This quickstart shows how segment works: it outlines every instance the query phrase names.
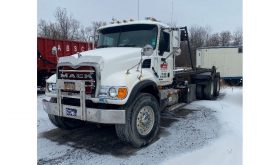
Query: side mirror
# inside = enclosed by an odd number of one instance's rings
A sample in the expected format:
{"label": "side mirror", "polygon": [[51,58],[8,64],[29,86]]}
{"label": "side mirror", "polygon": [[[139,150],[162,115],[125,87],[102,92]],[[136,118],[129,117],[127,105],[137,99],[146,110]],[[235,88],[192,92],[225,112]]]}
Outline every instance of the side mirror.
{"label": "side mirror", "polygon": [[153,53],[153,47],[150,45],[148,44],[144,46],[141,51],[141,56],[151,56]]}
{"label": "side mirror", "polygon": [[172,31],[172,39],[173,49],[180,48],[180,33],[179,29],[177,30]]}
{"label": "side mirror", "polygon": [[53,46],[52,49],[51,53],[52,51],[52,55],[58,56],[57,55],[57,51],[58,51],[56,46]]}
{"label": "side mirror", "polygon": [[174,51],[174,55],[177,56],[181,55],[181,49],[179,48],[175,48]]}
{"label": "side mirror", "polygon": [[182,41],[186,41],[187,39],[187,34],[185,30],[181,30],[180,33],[181,42]]}

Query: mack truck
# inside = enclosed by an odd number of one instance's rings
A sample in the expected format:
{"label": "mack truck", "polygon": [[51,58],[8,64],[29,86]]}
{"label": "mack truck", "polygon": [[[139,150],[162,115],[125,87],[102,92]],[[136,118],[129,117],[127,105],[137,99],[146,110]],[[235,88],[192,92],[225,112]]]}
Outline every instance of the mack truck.
{"label": "mack truck", "polygon": [[43,106],[51,122],[60,129],[74,129],[84,126],[86,122],[90,122],[102,124],[111,124],[115,126],[116,133],[120,140],[130,144],[135,147],[141,147],[149,144],[154,140],[159,131],[161,115],[163,111],[179,109],[194,100],[205,99],[211,100],[219,95],[220,87],[220,75],[214,66],[211,68],[195,68],[193,65],[179,68],[175,66],[175,58],[181,54],[180,45],[181,42],[188,42],[190,57],[191,55],[187,27],[171,27],[158,21],[150,20],[140,20],[136,21],[128,21],[115,23],[100,27],[97,31],[95,39],[97,45],[96,49],[74,54],[70,56],[60,57],[58,61],[56,73],[46,80],[46,99],[43,100]]}

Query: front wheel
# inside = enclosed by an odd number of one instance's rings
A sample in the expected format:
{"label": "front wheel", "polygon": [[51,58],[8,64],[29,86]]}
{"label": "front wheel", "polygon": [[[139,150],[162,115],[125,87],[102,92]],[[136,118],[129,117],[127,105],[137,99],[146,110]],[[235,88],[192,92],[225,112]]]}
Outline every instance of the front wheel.
{"label": "front wheel", "polygon": [[146,93],[141,93],[126,110],[126,124],[118,124],[115,126],[118,137],[123,141],[127,142],[131,144],[135,147],[140,147],[148,144],[154,139],[157,134],[159,129],[160,121],[159,104],[155,97],[153,95]]}
{"label": "front wheel", "polygon": [[49,114],[48,115],[48,116],[51,122],[56,126],[61,129],[69,130],[81,127],[85,125],[85,122],[80,120],[69,118],[62,117]]}

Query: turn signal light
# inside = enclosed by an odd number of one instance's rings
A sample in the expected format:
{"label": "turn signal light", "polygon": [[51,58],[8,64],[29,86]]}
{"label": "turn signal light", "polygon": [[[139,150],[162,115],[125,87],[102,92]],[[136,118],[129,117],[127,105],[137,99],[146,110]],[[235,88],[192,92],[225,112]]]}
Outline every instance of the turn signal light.
{"label": "turn signal light", "polygon": [[124,99],[126,97],[127,93],[127,88],[121,87],[119,88],[118,89],[118,96],[116,96],[120,99]]}

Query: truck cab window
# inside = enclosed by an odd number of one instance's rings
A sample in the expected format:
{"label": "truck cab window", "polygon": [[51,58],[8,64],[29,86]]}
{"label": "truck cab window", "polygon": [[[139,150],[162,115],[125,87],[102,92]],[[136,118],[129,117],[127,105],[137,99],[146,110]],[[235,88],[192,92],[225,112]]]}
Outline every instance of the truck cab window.
{"label": "truck cab window", "polygon": [[159,49],[159,55],[162,56],[164,52],[169,52],[170,50],[170,34],[166,32],[162,31],[161,32],[160,38]]}
{"label": "truck cab window", "polygon": [[97,44],[97,48],[116,47],[137,47],[142,48],[146,45],[148,44],[152,46],[154,50],[156,48],[157,40],[157,36],[158,30],[157,26],[153,25],[143,24],[136,24],[134,25],[128,25],[112,27],[100,30],[100,34],[99,39]]}
{"label": "truck cab window", "polygon": [[115,42],[114,38],[118,37],[118,34],[114,33],[110,33],[112,34],[109,34],[105,36],[104,35],[103,41],[103,45],[106,45],[104,46],[109,45],[115,45],[116,43],[115,44],[116,40]]}

